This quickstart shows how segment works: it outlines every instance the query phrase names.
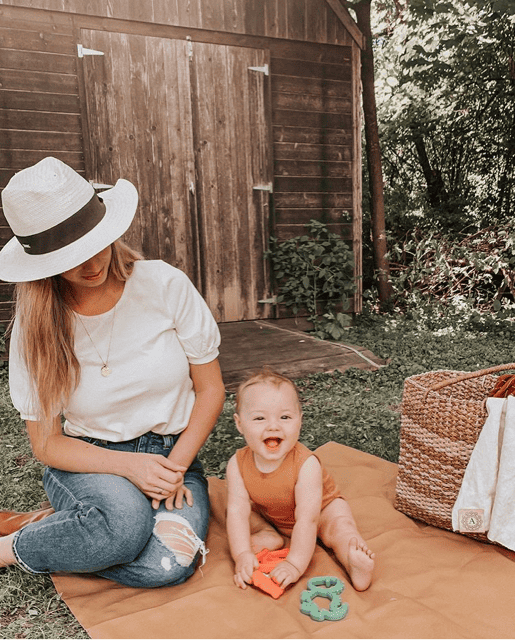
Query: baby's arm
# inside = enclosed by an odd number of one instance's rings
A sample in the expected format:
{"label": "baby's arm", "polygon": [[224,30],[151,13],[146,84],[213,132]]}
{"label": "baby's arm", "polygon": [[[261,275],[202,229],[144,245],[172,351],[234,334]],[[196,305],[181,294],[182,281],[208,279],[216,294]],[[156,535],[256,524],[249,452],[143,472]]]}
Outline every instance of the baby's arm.
{"label": "baby's arm", "polygon": [[278,584],[284,588],[288,585],[297,581],[307,569],[313,555],[316,545],[318,526],[322,501],[322,468],[316,456],[310,456],[301,467],[295,488],[295,523],[292,533],[290,550],[286,559],[275,567],[270,574]]}
{"label": "baby's arm", "polygon": [[259,563],[251,548],[250,516],[251,512],[251,502],[242,478],[235,455],[229,461],[226,471],[226,478],[228,490],[227,523],[227,530],[231,554],[235,564],[235,571],[234,580],[236,585],[244,589],[251,583],[253,571],[259,567]]}

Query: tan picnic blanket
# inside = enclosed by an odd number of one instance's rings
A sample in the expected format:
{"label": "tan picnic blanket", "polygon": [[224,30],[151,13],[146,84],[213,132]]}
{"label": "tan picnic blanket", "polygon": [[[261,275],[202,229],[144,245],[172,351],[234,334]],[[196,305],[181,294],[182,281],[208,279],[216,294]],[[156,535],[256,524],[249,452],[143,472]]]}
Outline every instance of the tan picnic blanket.
{"label": "tan picnic blanket", "polygon": [[[242,591],[232,583],[233,568],[224,528],[225,500],[225,481],[209,478],[213,512],[207,543],[209,550],[206,565],[183,585],[156,589],[127,588],[95,576],[60,575],[53,578],[55,586],[91,638],[515,638],[515,569],[514,554],[495,546],[414,522],[393,508],[397,465],[332,442],[317,449],[322,461],[334,476],[349,501],[361,532],[377,555],[374,583],[365,593],[354,592],[345,573],[331,555],[319,546],[305,575],[277,600],[253,588]],[[341,600],[349,604],[349,612],[343,620],[317,622],[300,612],[300,596],[311,576],[337,576],[346,584]],[[328,599],[321,599],[320,606],[328,603]]]}

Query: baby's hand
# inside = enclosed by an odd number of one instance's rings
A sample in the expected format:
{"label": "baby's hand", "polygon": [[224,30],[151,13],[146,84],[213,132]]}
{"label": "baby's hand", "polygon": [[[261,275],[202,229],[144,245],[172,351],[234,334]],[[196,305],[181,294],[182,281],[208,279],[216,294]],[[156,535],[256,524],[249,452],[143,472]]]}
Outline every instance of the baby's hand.
{"label": "baby's hand", "polygon": [[285,589],[288,585],[298,581],[301,576],[299,570],[286,560],[285,560],[280,563],[270,572],[270,576],[277,584]]}
{"label": "baby's hand", "polygon": [[246,589],[248,584],[252,583],[252,572],[259,567],[259,563],[255,555],[250,551],[244,551],[235,559],[235,570],[234,581],[237,586],[243,589]]}

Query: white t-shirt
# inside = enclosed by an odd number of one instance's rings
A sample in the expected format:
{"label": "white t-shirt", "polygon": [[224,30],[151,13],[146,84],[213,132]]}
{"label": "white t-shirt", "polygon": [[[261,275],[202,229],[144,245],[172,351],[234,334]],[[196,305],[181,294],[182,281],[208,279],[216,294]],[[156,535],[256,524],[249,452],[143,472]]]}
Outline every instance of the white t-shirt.
{"label": "white t-shirt", "polygon": [[[86,436],[118,442],[132,439],[150,431],[163,435],[180,433],[187,426],[195,398],[189,371],[189,364],[205,364],[217,358],[220,339],[218,327],[204,300],[184,273],[162,261],[136,261],[132,275],[127,281],[121,298],[112,310],[96,316],[81,316],[75,322],[75,352],[81,367],[81,381],[63,411],[65,433],[72,436]],[[28,374],[17,349],[18,331],[15,321],[10,346],[9,379],[12,402],[24,420],[36,420],[35,403]],[[101,376],[102,359],[106,359],[109,350],[108,365],[112,372],[108,377]]]}

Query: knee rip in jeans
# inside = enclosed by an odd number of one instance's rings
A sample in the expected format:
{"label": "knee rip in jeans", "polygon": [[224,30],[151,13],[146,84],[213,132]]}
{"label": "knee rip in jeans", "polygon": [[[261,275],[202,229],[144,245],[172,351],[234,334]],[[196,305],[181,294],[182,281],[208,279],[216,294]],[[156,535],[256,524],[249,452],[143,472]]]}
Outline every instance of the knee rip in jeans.
{"label": "knee rip in jeans", "polygon": [[[190,524],[182,517],[173,512],[162,512],[157,514],[155,518],[156,522],[154,529],[154,533],[163,545],[172,552],[177,563],[181,566],[186,567],[190,565],[199,550],[202,557],[202,567],[205,563],[205,557],[208,552],[203,541],[200,539],[192,529]],[[170,558],[165,556],[162,559],[161,564],[165,570],[171,570]]]}

